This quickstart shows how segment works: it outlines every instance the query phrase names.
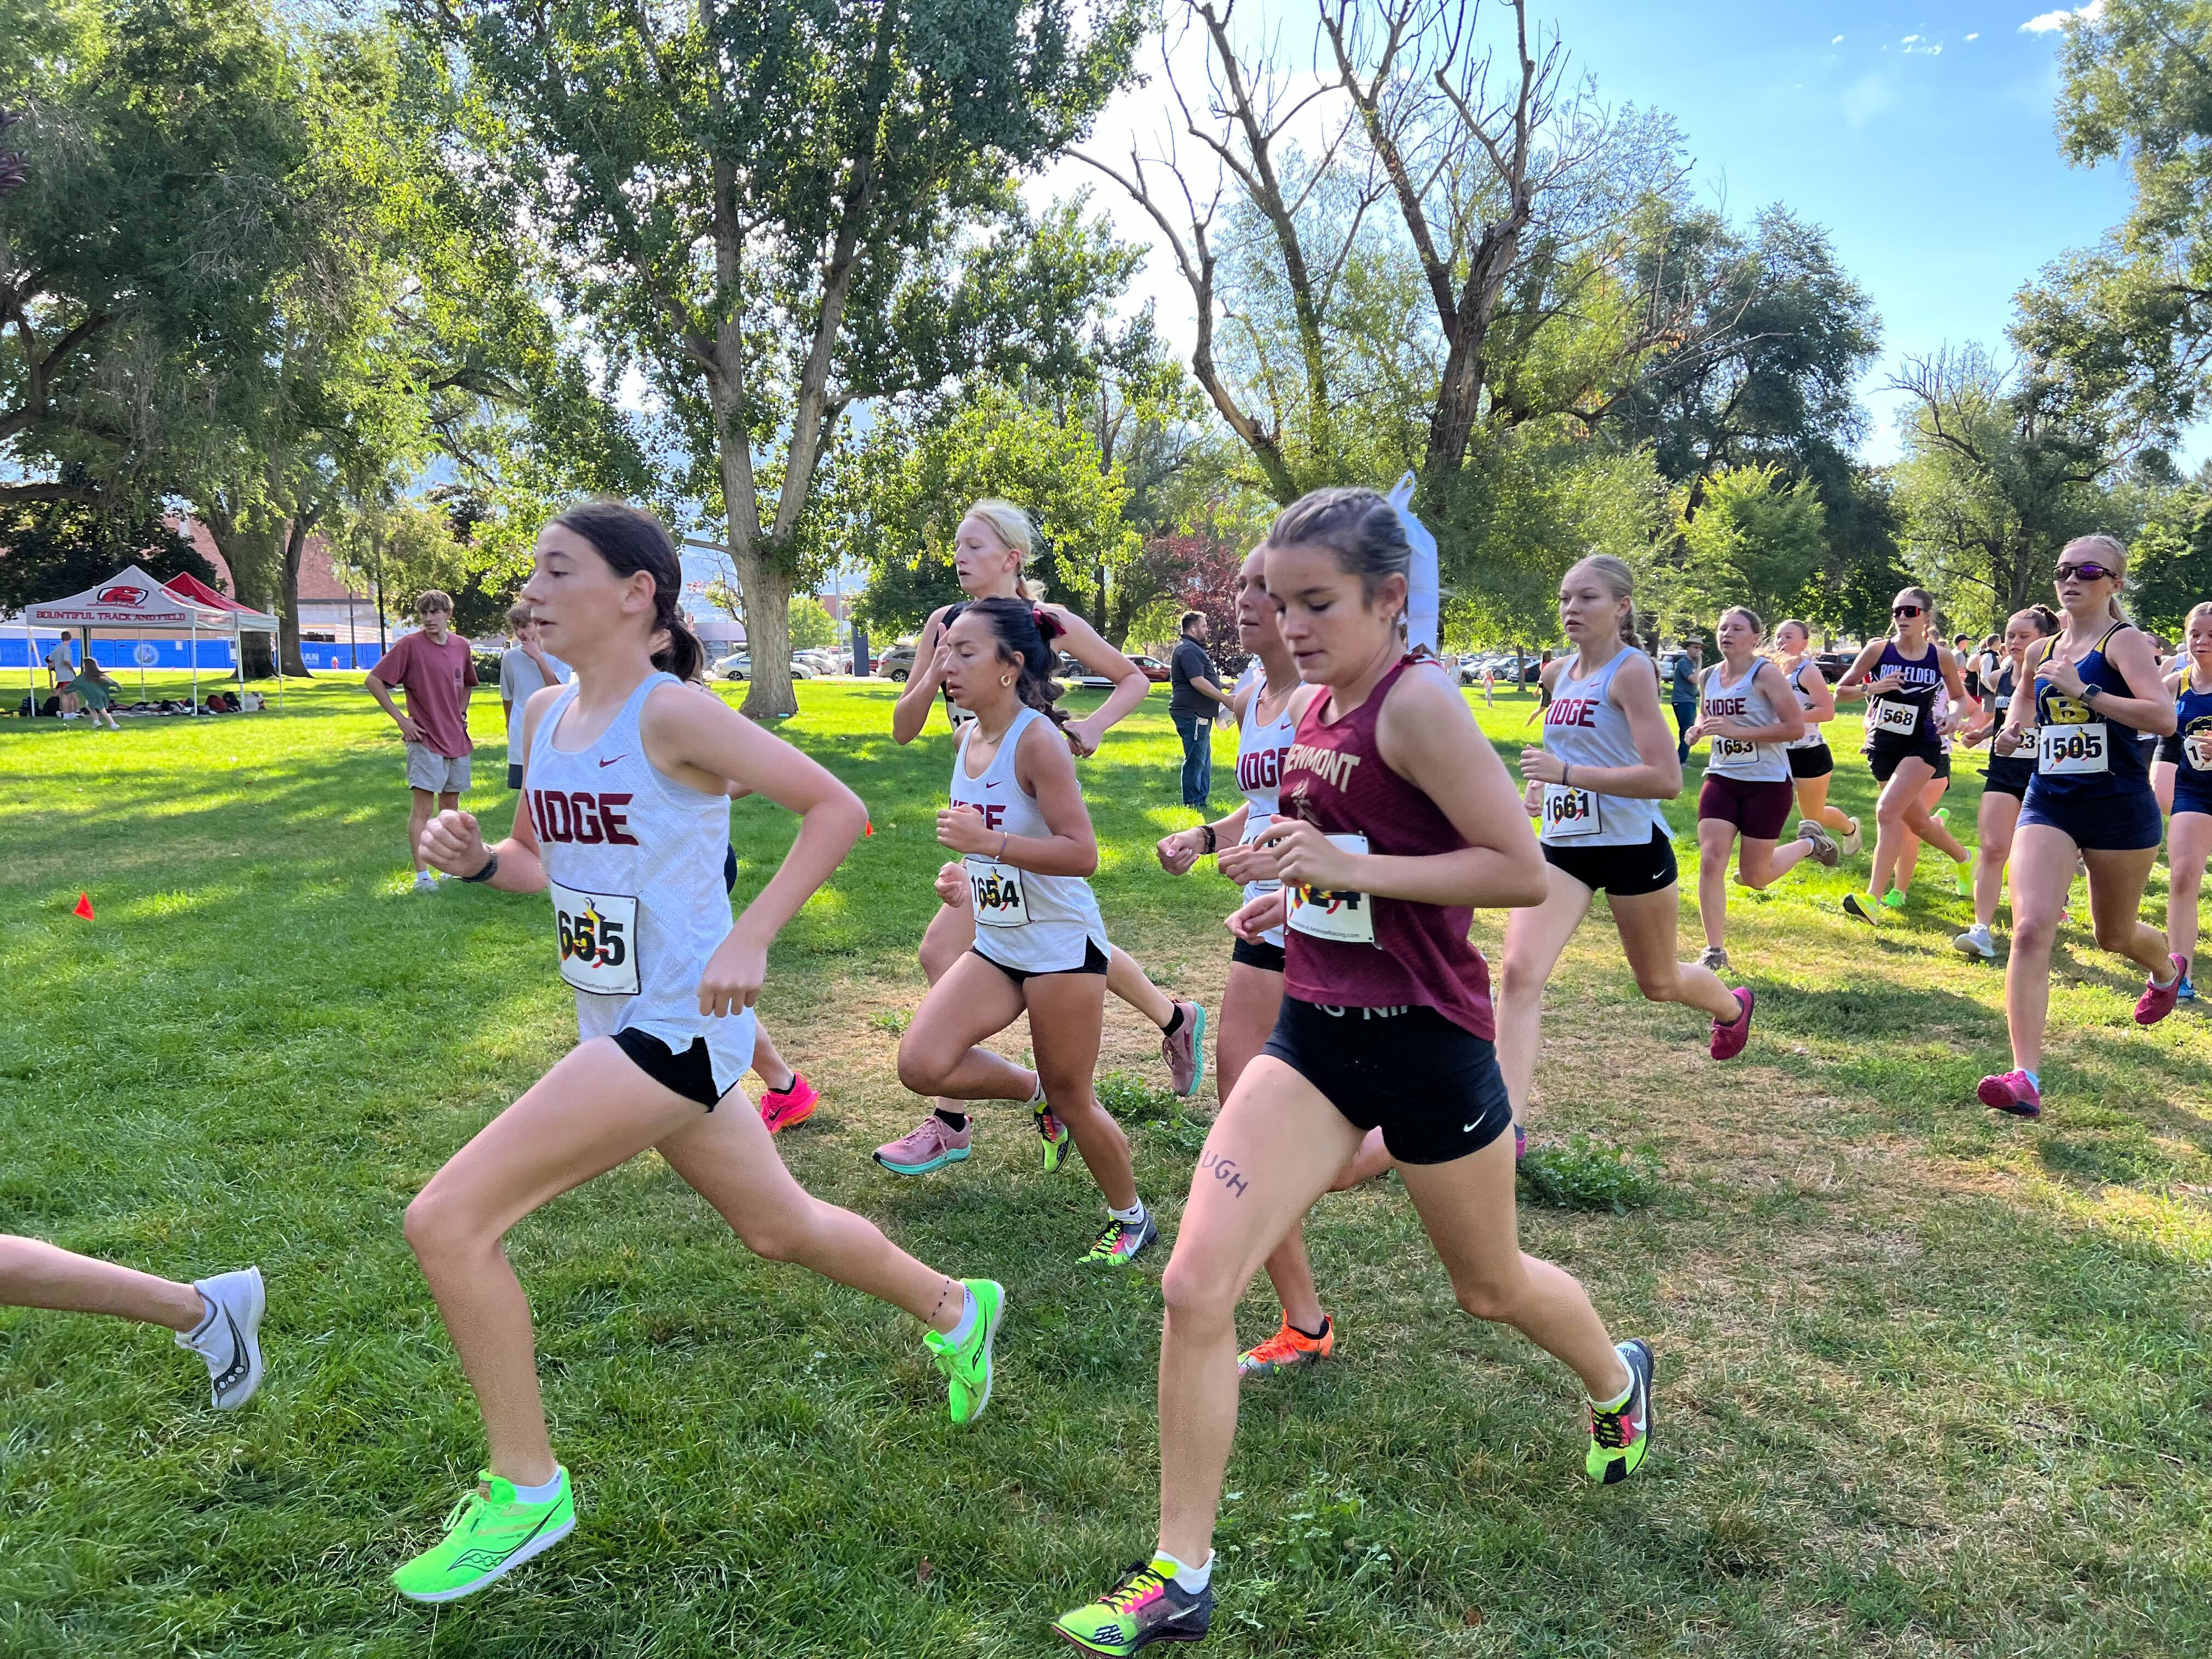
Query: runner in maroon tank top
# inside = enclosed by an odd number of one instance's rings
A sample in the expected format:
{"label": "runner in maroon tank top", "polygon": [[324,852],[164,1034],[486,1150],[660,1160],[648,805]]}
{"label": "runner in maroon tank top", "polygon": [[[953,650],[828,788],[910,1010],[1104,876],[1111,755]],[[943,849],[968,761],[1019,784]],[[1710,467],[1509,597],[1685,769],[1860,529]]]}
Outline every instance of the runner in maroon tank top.
{"label": "runner in maroon tank top", "polygon": [[1267,581],[1303,679],[1325,688],[1307,709],[1284,769],[1279,816],[1261,838],[1285,890],[1252,899],[1230,921],[1239,938],[1287,924],[1285,984],[1280,1018],[1264,1052],[1247,1066],[1209,1133],[1162,1285],[1166,1309],[1160,1368],[1162,1515],[1158,1550],[1103,1597],[1056,1620],[1056,1633],[1091,1651],[1124,1655],[1152,1640],[1197,1638],[1211,1620],[1211,1541],[1238,1409],[1234,1310],[1263,1260],[1336,1176],[1368,1129],[1378,1127],[1464,1309],[1519,1329],[1576,1371],[1591,1401],[1588,1475],[1612,1484],[1638,1467],[1648,1446],[1650,1353],[1640,1340],[1614,1345],[1577,1282],[1557,1267],[1522,1254],[1516,1240],[1510,1111],[1494,1053],[1486,963],[1467,938],[1472,909],[1536,905],[1547,894],[1545,866],[1514,786],[1459,692],[1441,672],[1401,655],[1412,553],[1398,514],[1375,491],[1337,488],[1310,494],[1278,517],[1267,540]]}

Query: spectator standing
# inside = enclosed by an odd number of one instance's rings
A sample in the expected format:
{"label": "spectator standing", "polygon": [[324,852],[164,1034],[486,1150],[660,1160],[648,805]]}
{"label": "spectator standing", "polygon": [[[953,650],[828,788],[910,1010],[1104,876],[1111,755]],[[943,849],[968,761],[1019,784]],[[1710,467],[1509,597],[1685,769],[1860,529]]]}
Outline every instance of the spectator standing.
{"label": "spectator standing", "polygon": [[[416,610],[422,630],[398,639],[366,678],[367,689],[397,724],[407,746],[407,776],[412,796],[408,842],[416,893],[435,891],[436,880],[421,851],[422,833],[435,811],[457,810],[459,794],[470,786],[471,741],[465,724],[469,690],[478,684],[469,642],[449,631],[453,602],[446,592],[431,588],[417,597]],[[390,691],[395,688],[405,690],[408,706],[404,714],[394,704]]]}
{"label": "spectator standing", "polygon": [[1212,722],[1218,708],[1227,707],[1231,700],[1218,685],[1217,670],[1206,647],[1209,622],[1202,611],[1188,611],[1181,617],[1181,635],[1171,655],[1170,714],[1183,744],[1181,784],[1182,805],[1210,813]]}
{"label": "spectator standing", "polygon": [[58,696],[60,718],[66,720],[75,718],[77,711],[77,700],[75,684],[77,672],[74,658],[71,631],[63,630],[57,644],[46,655],[46,661]]}
{"label": "spectator standing", "polygon": [[507,741],[507,787],[518,791],[522,786],[523,762],[518,714],[533,692],[550,684],[566,684],[572,676],[567,665],[544,652],[534,614],[527,605],[519,603],[511,607],[507,617],[515,643],[501,657],[500,686]]}
{"label": "spectator standing", "polygon": [[1693,638],[1676,648],[1668,663],[1672,708],[1678,728],[1678,762],[1686,765],[1688,758],[1687,731],[1697,720],[1699,698],[1698,684],[1701,673],[1702,641]]}

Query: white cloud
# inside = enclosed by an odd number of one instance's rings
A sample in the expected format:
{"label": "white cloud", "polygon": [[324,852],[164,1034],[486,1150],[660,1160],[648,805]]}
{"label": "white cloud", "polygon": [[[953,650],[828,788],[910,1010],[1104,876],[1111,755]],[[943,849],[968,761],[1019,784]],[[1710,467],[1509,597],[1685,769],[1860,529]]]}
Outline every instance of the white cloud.
{"label": "white cloud", "polygon": [[1831,43],[1832,46],[1841,44],[1846,37],[1840,33],[1832,38]]}
{"label": "white cloud", "polygon": [[1921,40],[1921,36],[1918,33],[1906,35],[1900,43],[1908,46]]}
{"label": "white cloud", "polygon": [[2087,3],[2071,10],[2061,9],[2046,12],[2031,18],[2020,26],[2019,33],[2045,33],[2062,29],[2069,21],[2075,19],[2092,23],[2100,21],[2105,9],[2104,0],[2088,0]]}
{"label": "white cloud", "polygon": [[1966,41],[1971,42],[1979,39],[1978,32],[1967,33],[1964,38]]}

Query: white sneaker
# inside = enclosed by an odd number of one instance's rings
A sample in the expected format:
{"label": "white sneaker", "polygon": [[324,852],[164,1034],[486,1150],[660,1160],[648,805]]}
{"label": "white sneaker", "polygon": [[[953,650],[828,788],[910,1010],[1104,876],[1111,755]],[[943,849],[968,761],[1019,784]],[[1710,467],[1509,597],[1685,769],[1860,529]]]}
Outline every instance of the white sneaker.
{"label": "white sneaker", "polygon": [[201,1325],[190,1334],[177,1333],[176,1344],[203,1357],[210,1371],[213,1407],[220,1410],[234,1410],[247,1401],[259,1387],[264,1367],[257,1334],[265,1307],[265,1291],[258,1267],[251,1267],[194,1281],[210,1309]]}
{"label": "white sneaker", "polygon": [[1730,965],[1727,953],[1723,948],[1717,945],[1706,945],[1698,959],[1698,965],[1717,973],[1724,973],[1729,970]]}
{"label": "white sneaker", "polygon": [[1995,961],[1996,953],[1990,928],[1985,924],[1977,923],[1954,938],[1954,947],[1963,954],[1978,957],[1986,961]]}
{"label": "white sneaker", "polygon": [[1838,850],[1843,856],[1855,856],[1862,850],[1861,826],[1858,820],[1854,818],[1851,830],[1845,835],[1836,839]]}
{"label": "white sneaker", "polygon": [[438,883],[437,878],[433,872],[426,869],[416,872],[412,891],[418,894],[437,891]]}

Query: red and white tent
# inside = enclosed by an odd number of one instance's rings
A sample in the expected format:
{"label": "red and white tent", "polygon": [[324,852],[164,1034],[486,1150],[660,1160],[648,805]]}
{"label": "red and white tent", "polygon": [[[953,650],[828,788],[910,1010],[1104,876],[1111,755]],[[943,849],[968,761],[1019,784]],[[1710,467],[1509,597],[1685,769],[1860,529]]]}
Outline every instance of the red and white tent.
{"label": "red and white tent", "polygon": [[[191,653],[193,702],[198,702],[197,639],[204,635],[237,640],[246,632],[278,634],[280,620],[215,592],[187,574],[166,586],[135,565],[74,596],[25,607],[21,615],[33,666],[29,670],[33,703],[36,700],[34,625],[54,629],[97,629],[186,635],[194,642]],[[282,696],[281,656],[278,653],[279,692]]]}

